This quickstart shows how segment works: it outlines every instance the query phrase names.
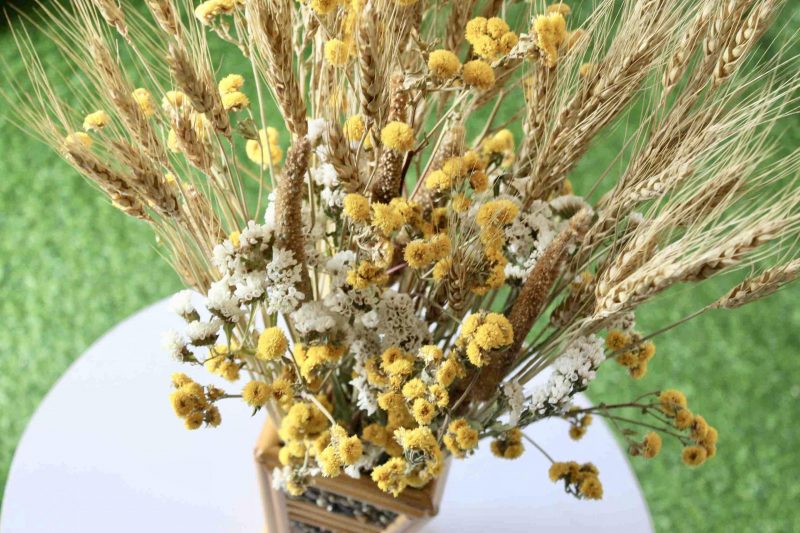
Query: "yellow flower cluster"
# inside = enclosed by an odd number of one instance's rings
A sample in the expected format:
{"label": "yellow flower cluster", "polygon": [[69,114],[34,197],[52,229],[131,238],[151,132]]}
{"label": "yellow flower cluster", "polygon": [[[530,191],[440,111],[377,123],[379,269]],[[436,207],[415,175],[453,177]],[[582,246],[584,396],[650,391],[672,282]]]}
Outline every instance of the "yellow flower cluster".
{"label": "yellow flower cluster", "polygon": [[450,238],[444,233],[434,234],[430,239],[418,239],[408,243],[404,251],[404,258],[410,267],[415,268],[427,268],[432,262],[441,260],[449,256],[452,250],[452,246]]}
{"label": "yellow flower cluster", "polygon": [[138,88],[133,91],[131,95],[145,117],[151,117],[155,112],[155,105],[152,96],[148,90],[144,88]]}
{"label": "yellow flower cluster", "polygon": [[410,461],[403,457],[393,457],[384,464],[374,468],[371,476],[381,490],[391,493],[395,496],[399,495],[407,486],[422,487],[440,474],[443,466],[443,457],[436,438],[428,427],[420,427],[413,429],[398,428],[394,434],[401,447],[405,457],[414,457],[414,462]]}
{"label": "yellow flower cluster", "polygon": [[348,436],[347,431],[339,425],[331,426],[330,432],[326,432],[328,443],[317,455],[317,461],[324,476],[329,477],[335,477],[341,474],[342,468],[347,465],[351,465],[359,460],[363,452],[363,446],[360,440],[356,435]]}
{"label": "yellow flower cluster", "polygon": [[369,261],[362,261],[352,270],[347,273],[346,282],[355,289],[364,289],[372,285],[382,286],[388,282],[389,278],[384,267]]}
{"label": "yellow flower cluster", "polygon": [[494,17],[487,20],[485,17],[476,17],[469,21],[466,26],[465,36],[467,41],[471,44],[475,53],[482,58],[492,60],[499,56],[508,54],[518,42],[518,37],[514,32],[510,31],[509,25],[500,18]]}
{"label": "yellow flower cluster", "polygon": [[359,142],[363,138],[365,139],[364,144],[366,148],[371,148],[371,136],[364,137],[367,130],[362,114],[357,114],[349,117],[345,122],[343,126],[343,131],[345,138],[352,142]]}
{"label": "yellow flower cluster", "polygon": [[221,417],[218,408],[212,403],[225,393],[215,387],[209,387],[205,389],[186,375],[182,373],[175,373],[172,377],[172,384],[175,389],[170,395],[170,402],[177,416],[183,419],[186,428],[192,430],[198,429],[204,422],[207,426],[216,427],[221,423]]}
{"label": "yellow flower cluster", "polygon": [[109,115],[104,110],[100,110],[90,113],[84,118],[83,125],[83,129],[88,132],[92,130],[99,130],[105,127],[110,121]]}
{"label": "yellow flower cluster", "polygon": [[392,121],[381,130],[381,142],[386,148],[401,152],[406,152],[411,150],[414,146],[415,141],[413,129],[406,123],[398,121]]}
{"label": "yellow flower cluster", "polygon": [[252,407],[259,408],[265,405],[271,397],[272,391],[270,385],[264,382],[256,380],[254,380],[247,383],[243,389],[242,393],[242,397],[245,402]]}
{"label": "yellow flower cluster", "polygon": [[238,357],[237,352],[239,348],[235,343],[231,346],[223,345],[216,345],[210,351],[210,357],[204,361],[204,367],[211,373],[219,376],[231,382],[239,380],[240,374],[240,370],[245,363]]}
{"label": "yellow flower cluster", "polygon": [[466,316],[463,322],[461,333],[456,342],[457,347],[465,348],[468,360],[476,367],[481,367],[489,363],[489,358],[492,351],[501,349],[510,346],[514,341],[513,329],[507,318],[499,313],[476,313]]}
{"label": "yellow flower cluster", "polygon": [[299,343],[294,346],[293,355],[300,369],[302,376],[311,383],[312,387],[314,387],[316,379],[320,377],[319,372],[324,366],[338,362],[346,351],[346,347],[342,345],[338,346],[328,343],[305,346]]}
{"label": "yellow flower cluster", "polygon": [[536,40],[536,45],[542,55],[542,60],[545,65],[551,68],[557,64],[559,47],[564,43],[568,35],[566,28],[566,22],[564,16],[561,12],[556,11],[548,14],[537,16],[534,21],[533,28]]}
{"label": "yellow flower cluster", "polygon": [[434,78],[442,80],[448,80],[452,78],[458,73],[462,66],[461,62],[456,54],[448,50],[441,49],[431,52],[428,59],[428,67],[429,71]]}
{"label": "yellow flower cluster", "polygon": [[483,60],[473,60],[464,64],[462,74],[463,79],[465,84],[479,91],[487,91],[495,86],[496,80],[495,75],[491,65]]}
{"label": "yellow flower cluster", "polygon": [[585,434],[588,428],[591,424],[593,420],[592,416],[589,414],[585,414],[579,417],[575,417],[574,421],[571,425],[569,432],[570,438],[577,441],[581,439]]}
{"label": "yellow flower cluster", "polygon": [[682,452],[682,461],[689,466],[698,466],[716,455],[716,448],[718,437],[717,429],[709,425],[703,416],[692,413],[688,408],[688,403],[684,394],[678,390],[670,389],[661,392],[659,396],[659,408],[668,418],[672,419],[674,426],[679,430],[688,431],[689,438],[695,443],[684,448]]}
{"label": "yellow flower cluster", "polygon": [[655,344],[651,341],[641,342],[641,336],[636,333],[626,333],[620,330],[613,329],[608,332],[606,339],[606,346],[609,350],[618,351],[625,349],[625,351],[616,356],[616,362],[627,368],[631,376],[635,379],[640,379],[646,374],[649,361],[653,358],[656,352]]}
{"label": "yellow flower cluster", "polygon": [[93,142],[92,138],[88,134],[84,132],[75,132],[69,134],[65,137],[64,142],[65,147],[73,149],[77,149],[84,148],[88,149],[92,146]]}
{"label": "yellow flower cluster", "polygon": [[549,476],[552,482],[556,482],[560,480],[564,481],[567,491],[581,498],[598,500],[602,498],[603,492],[603,488],[598,476],[599,473],[596,467],[591,463],[585,463],[581,465],[573,461],[568,462],[554,462],[549,469]]}
{"label": "yellow flower cluster", "polygon": [[521,456],[524,451],[524,446],[522,443],[522,433],[520,429],[515,427],[501,434],[492,442],[490,447],[493,454],[497,457],[507,459],[515,459]]}
{"label": "yellow flower cluster", "polygon": [[513,135],[511,131],[507,129],[501,129],[493,135],[486,138],[481,145],[482,155],[490,160],[497,160],[501,166],[508,168],[514,163],[515,157],[515,143]]}
{"label": "yellow flower cluster", "polygon": [[[246,142],[246,152],[249,159],[265,168],[279,164],[283,156],[283,151],[279,145],[279,133],[275,128],[269,127],[265,130],[263,129],[259,130],[259,140],[251,139]],[[264,152],[262,147],[267,147],[268,157],[264,157]]]}
{"label": "yellow flower cluster", "polygon": [[467,420],[460,418],[452,421],[448,426],[447,431],[442,439],[447,449],[457,458],[464,458],[466,454],[477,447],[479,438],[479,434],[477,430],[470,426]]}
{"label": "yellow flower cluster", "polygon": [[244,4],[244,0],[208,0],[196,6],[194,13],[195,17],[204,25],[211,24],[215,18],[221,15],[229,15],[233,13],[236,8]]}
{"label": "yellow flower cluster", "polygon": [[224,109],[234,111],[238,111],[250,105],[249,98],[240,90],[244,84],[244,79],[241,75],[235,74],[230,74],[222,79],[218,84],[218,88],[221,96]]}
{"label": "yellow flower cluster", "polygon": [[340,39],[329,39],[324,45],[324,54],[325,58],[331,65],[338,66],[345,66],[349,58],[350,46]]}
{"label": "yellow flower cluster", "polygon": [[277,327],[271,327],[265,329],[259,336],[256,352],[256,358],[264,360],[276,360],[283,356],[288,347],[288,340],[282,330]]}
{"label": "yellow flower cluster", "polygon": [[425,188],[438,191],[445,191],[458,186],[467,180],[475,192],[482,192],[488,187],[488,177],[486,173],[486,161],[475,152],[471,150],[460,157],[452,157],[445,160],[440,169],[432,171],[425,179]]}

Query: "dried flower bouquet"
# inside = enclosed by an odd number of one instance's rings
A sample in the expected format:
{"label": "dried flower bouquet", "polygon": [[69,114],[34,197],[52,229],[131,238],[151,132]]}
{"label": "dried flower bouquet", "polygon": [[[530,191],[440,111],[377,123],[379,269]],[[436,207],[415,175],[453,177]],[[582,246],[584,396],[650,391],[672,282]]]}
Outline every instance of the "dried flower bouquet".
{"label": "dried flower bouquet", "polygon": [[[267,412],[279,429],[282,446],[275,478],[286,491],[301,495],[312,477],[369,474],[381,489],[395,495],[438,477],[446,457],[466,458],[484,441],[499,458],[515,459],[533,442],[523,430],[543,418],[564,418],[574,439],[582,438],[594,415],[606,417],[622,430],[632,455],[653,458],[666,438],[679,444],[685,464],[697,466],[716,454],[717,433],[677,390],[653,391],[626,403],[577,408],[570,401],[613,359],[638,380],[656,353],[652,338],[687,319],[650,332],[636,330],[635,309],[674,285],[698,282],[735,269],[750,268],[752,275],[686,319],[713,309],[735,308],[772,293],[798,276],[797,239],[800,226],[799,151],[773,158],[770,132],[779,120],[795,113],[798,71],[782,55],[742,68],[780,5],[778,0],[598,0],[582,21],[563,3],[457,0],[210,0],[193,6],[188,0],[146,0],[146,10],[109,0],[75,0],[45,10],[44,23],[76,73],[69,98],[58,94],[25,29],[15,32],[34,89],[10,93],[20,126],[42,137],[122,211],[153,226],[160,246],[189,288],[172,301],[187,327],[166,334],[165,346],[174,358],[230,380],[229,390],[201,385],[183,374],[173,375],[172,407],[189,429],[220,425],[219,401],[230,399]],[[617,164],[607,170],[591,169],[594,185],[574,192],[569,178],[595,138],[619,123],[628,126]],[[551,460],[550,478],[579,498],[598,499],[604,490],[594,465]],[[227,72],[215,52],[222,44],[241,54],[248,71]],[[537,386],[524,387],[548,368],[550,373]],[[194,290],[204,296],[201,310],[192,304]],[[647,107],[643,115],[627,114],[636,106]]]}

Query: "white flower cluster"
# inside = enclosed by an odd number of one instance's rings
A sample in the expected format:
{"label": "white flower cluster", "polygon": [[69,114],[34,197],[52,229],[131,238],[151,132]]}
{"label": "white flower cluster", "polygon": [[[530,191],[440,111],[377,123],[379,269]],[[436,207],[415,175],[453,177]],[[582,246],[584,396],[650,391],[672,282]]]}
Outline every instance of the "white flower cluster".
{"label": "white flower cluster", "polygon": [[512,426],[516,426],[518,423],[522,414],[525,404],[525,397],[523,388],[516,380],[512,380],[503,384],[502,389],[502,393],[508,405],[508,419],[507,423]]}
{"label": "white flower cluster", "polygon": [[536,389],[531,396],[530,401],[532,410],[539,415],[548,414],[559,414],[564,412],[572,395],[586,388],[590,381],[595,378],[597,369],[605,358],[603,340],[594,335],[586,337],[581,337],[574,340],[556,360],[553,365],[553,373],[545,384]]}
{"label": "white flower cluster", "polygon": [[506,228],[505,233],[509,255],[509,262],[504,269],[508,278],[524,280],[532,270],[543,252],[553,239],[556,233],[557,225],[554,215],[547,203],[536,199],[529,208],[523,212]]}

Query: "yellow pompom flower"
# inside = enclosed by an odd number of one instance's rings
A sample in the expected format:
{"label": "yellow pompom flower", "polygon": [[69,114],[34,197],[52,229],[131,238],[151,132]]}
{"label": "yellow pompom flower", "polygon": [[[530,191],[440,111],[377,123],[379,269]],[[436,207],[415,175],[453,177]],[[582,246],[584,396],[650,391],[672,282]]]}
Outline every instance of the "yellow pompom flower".
{"label": "yellow pompom flower", "polygon": [[152,96],[147,89],[141,88],[137,88],[132,92],[132,96],[142,112],[147,117],[152,116],[155,112],[155,105]]}
{"label": "yellow pompom flower", "polygon": [[420,347],[418,353],[420,358],[427,363],[435,363],[440,361],[443,356],[443,352],[441,348],[435,345],[425,345]]}
{"label": "yellow pompom flower", "polygon": [[685,396],[682,392],[672,389],[663,391],[659,396],[660,408],[668,417],[674,417],[681,410],[686,409],[687,405],[687,401]]}
{"label": "yellow pompom flower", "polygon": [[403,217],[394,206],[377,202],[371,204],[372,212],[372,217],[371,224],[382,232],[384,236],[388,236],[395,231],[399,229],[403,225],[404,221]]}
{"label": "yellow pompom flower", "polygon": [[645,436],[641,446],[642,450],[642,455],[646,458],[652,458],[658,455],[662,447],[662,440],[659,434],[654,432],[648,432]]}
{"label": "yellow pompom flower", "polygon": [[171,90],[167,91],[162,99],[162,109],[167,112],[174,108],[178,108],[184,105],[185,102],[188,102],[188,97],[181,91]]}
{"label": "yellow pompom flower", "polygon": [[346,43],[339,39],[331,39],[324,44],[324,55],[326,60],[331,64],[335,66],[342,66],[347,63],[349,55],[349,48]]}
{"label": "yellow pompom flower", "polygon": [[554,67],[558,60],[558,48],[563,44],[567,37],[566,22],[563,15],[559,12],[555,12],[549,14],[537,16],[534,22],[533,27],[536,39],[536,45],[542,53],[544,62],[549,67]]}
{"label": "yellow pompom flower", "polygon": [[693,413],[689,409],[683,408],[679,409],[675,415],[674,422],[676,428],[681,430],[689,428],[692,424],[694,417]]}
{"label": "yellow pompom flower", "polygon": [[194,14],[195,16],[202,24],[207,25],[211,23],[216,16],[233,13],[238,4],[237,0],[207,0],[196,7]]}
{"label": "yellow pompom flower", "polygon": [[487,226],[502,227],[511,223],[519,215],[519,208],[512,200],[500,199],[487,202],[480,207],[476,216],[476,222],[480,227]]}
{"label": "yellow pompom flower", "polygon": [[602,499],[603,489],[601,482],[597,476],[589,475],[583,478],[578,487],[580,495],[588,499],[593,499],[597,500]]}
{"label": "yellow pompom flower", "polygon": [[342,462],[347,465],[355,464],[361,457],[363,452],[363,446],[359,438],[356,435],[339,439],[337,446],[337,452]]}
{"label": "yellow pompom flower", "polygon": [[471,86],[480,91],[485,91],[491,89],[494,85],[496,80],[493,69],[487,62],[480,60],[474,60],[465,64],[463,68],[463,77],[464,81],[467,85]]}
{"label": "yellow pompom flower", "polygon": [[439,79],[449,79],[455,76],[461,68],[461,63],[457,55],[448,50],[441,49],[431,52],[428,61],[428,68],[432,76]]}
{"label": "yellow pompom flower", "polygon": [[684,447],[682,454],[682,461],[689,466],[700,466],[706,461],[708,454],[704,447],[696,445]]}
{"label": "yellow pompom flower", "polygon": [[563,2],[558,2],[560,3],[555,3],[547,6],[546,11],[549,14],[555,13],[559,13],[565,17],[571,14],[571,7]]}
{"label": "yellow pompom flower", "polygon": [[434,266],[432,274],[435,281],[442,281],[449,275],[452,264],[452,260],[449,256],[437,262]]}
{"label": "yellow pompom flower", "polygon": [[92,146],[93,142],[92,138],[87,134],[83,132],[76,132],[67,135],[64,140],[64,144],[67,148],[76,149],[85,148],[89,148]]}
{"label": "yellow pompom flower", "polygon": [[446,190],[451,188],[453,184],[451,177],[441,170],[436,170],[429,173],[425,180],[425,187],[430,190]]}
{"label": "yellow pompom flower", "polygon": [[190,430],[196,430],[201,426],[204,421],[205,417],[203,412],[197,411],[187,416],[184,420],[185,427]]}
{"label": "yellow pompom flower", "polygon": [[413,130],[407,123],[396,121],[392,121],[381,130],[381,142],[387,148],[401,152],[405,152],[412,149],[415,143]]}
{"label": "yellow pompom flower", "polygon": [[84,119],[83,124],[83,128],[85,131],[98,130],[106,126],[111,121],[109,116],[104,110],[99,110],[88,114]]}
{"label": "yellow pompom flower", "polygon": [[362,261],[355,269],[348,272],[346,280],[349,285],[356,289],[364,289],[372,285],[384,285],[388,280],[388,276],[383,268],[369,261]]}
{"label": "yellow pompom flower", "polygon": [[359,193],[348,193],[343,200],[343,209],[344,215],[354,221],[361,222],[367,222],[370,218],[370,207],[368,199]]}
{"label": "yellow pompom flower", "polygon": [[361,114],[357,114],[348,118],[345,122],[343,128],[344,135],[350,142],[357,142],[362,139],[366,131],[364,120]]}
{"label": "yellow pompom flower", "polygon": [[282,357],[288,348],[288,340],[282,330],[277,327],[268,327],[260,334],[257,346],[256,357],[263,360],[274,360]]}
{"label": "yellow pompom flower", "polygon": [[404,253],[404,258],[407,264],[412,268],[425,268],[435,260],[434,250],[430,244],[424,240],[418,239],[407,244]]}
{"label": "yellow pompom flower", "polygon": [[221,95],[225,95],[230,93],[237,92],[243,87],[245,81],[242,75],[236,74],[229,74],[220,80],[218,84],[218,89]]}
{"label": "yellow pompom flower", "polygon": [[255,380],[248,383],[244,388],[242,392],[242,398],[247,404],[253,407],[260,407],[266,404],[270,397],[270,386],[264,382]]}
{"label": "yellow pompom flower", "polygon": [[470,176],[469,181],[471,186],[475,192],[479,193],[485,191],[488,187],[489,180],[488,175],[483,171],[479,170],[474,172]]}
{"label": "yellow pompom flower", "polygon": [[317,455],[317,462],[324,477],[337,477],[341,472],[342,463],[336,453],[336,450],[331,446],[327,446],[322,452]]}
{"label": "yellow pompom flower", "polygon": [[399,457],[395,457],[390,459],[385,463],[374,468],[371,477],[380,489],[391,494],[396,497],[408,486],[408,480],[406,474],[406,469],[407,465],[405,459]]}
{"label": "yellow pompom flower", "polygon": [[331,13],[335,9],[341,4],[341,0],[311,0],[309,4],[312,9],[319,14],[324,15]]}
{"label": "yellow pompom flower", "polygon": [[[279,164],[283,156],[283,152],[279,145],[279,133],[275,128],[269,127],[266,130],[262,129],[259,132],[259,141],[252,139],[248,140],[245,147],[249,159],[258,164],[262,165],[262,168],[267,168],[270,164],[275,165]],[[262,147],[266,147],[270,157],[264,157]]]}
{"label": "yellow pompom flower", "polygon": [[223,94],[221,98],[222,99],[223,109],[231,111],[238,111],[249,106],[250,104],[249,98],[242,92],[235,91]]}
{"label": "yellow pompom flower", "polygon": [[619,350],[626,346],[630,341],[629,336],[622,331],[617,329],[613,329],[608,332],[605,342],[606,346],[609,350]]}

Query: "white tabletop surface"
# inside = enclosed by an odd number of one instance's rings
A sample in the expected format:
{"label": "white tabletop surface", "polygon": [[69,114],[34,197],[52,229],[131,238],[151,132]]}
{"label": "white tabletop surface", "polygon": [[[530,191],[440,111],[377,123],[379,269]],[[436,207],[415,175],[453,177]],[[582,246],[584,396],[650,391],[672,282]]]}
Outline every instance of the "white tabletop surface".
{"label": "white tabletop surface", "polygon": [[[137,313],[111,330],[78,359],[49,392],[27,426],[12,462],[0,515],[0,533],[26,533],[261,532],[263,523],[252,451],[263,420],[235,401],[221,405],[223,424],[215,429],[185,430],[168,405],[170,374],[175,371],[186,371],[186,367],[172,361],[160,347],[161,333],[168,328],[179,328],[182,322],[168,311],[165,300]],[[570,441],[565,421],[549,421],[531,426],[526,432],[558,460],[593,461],[599,468],[605,496],[600,502],[576,500],[547,478],[548,461],[529,445],[521,459],[510,461],[493,458],[484,443],[471,459],[453,462],[439,515],[424,528],[430,532],[562,532],[591,531],[652,532],[648,510],[630,466],[606,425],[596,418],[586,436],[579,442]],[[204,383],[215,381],[202,371],[186,372]]]}

